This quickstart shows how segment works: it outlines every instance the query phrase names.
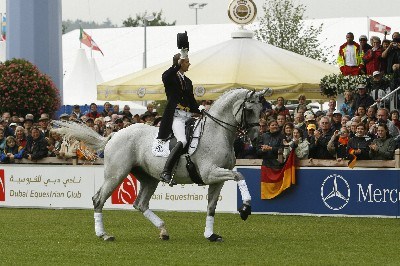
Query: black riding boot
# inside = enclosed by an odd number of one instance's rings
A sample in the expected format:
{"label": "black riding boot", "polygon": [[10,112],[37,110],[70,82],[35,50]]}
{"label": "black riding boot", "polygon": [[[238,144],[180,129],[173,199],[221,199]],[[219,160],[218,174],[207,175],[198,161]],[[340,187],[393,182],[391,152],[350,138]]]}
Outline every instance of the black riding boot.
{"label": "black riding boot", "polygon": [[169,157],[168,157],[163,171],[159,177],[163,180],[162,181],[167,183],[171,186],[176,184],[174,180],[172,178],[172,170],[176,163],[179,159],[182,153],[183,148],[183,144],[182,142],[178,142],[175,146],[171,151]]}

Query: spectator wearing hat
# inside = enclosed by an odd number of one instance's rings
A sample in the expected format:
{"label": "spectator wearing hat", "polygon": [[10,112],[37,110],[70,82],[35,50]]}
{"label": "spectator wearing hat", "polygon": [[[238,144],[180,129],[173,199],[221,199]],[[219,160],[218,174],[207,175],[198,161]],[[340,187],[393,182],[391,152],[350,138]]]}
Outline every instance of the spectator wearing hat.
{"label": "spectator wearing hat", "polygon": [[48,147],[47,149],[48,144],[46,139],[43,134],[41,134],[40,128],[35,126],[33,126],[31,132],[31,136],[28,136],[28,138],[26,146],[24,150],[23,157],[29,160],[38,160],[48,156],[48,152]]}
{"label": "spectator wearing hat", "polygon": [[60,115],[59,119],[62,121],[69,121],[70,120],[70,116],[66,113],[64,113]]}
{"label": "spectator wearing hat", "polygon": [[[307,125],[307,134],[306,138],[303,138],[310,144],[315,142],[314,134],[317,129],[317,126],[315,124],[309,123],[311,124]],[[315,158],[315,155],[312,150],[311,152],[309,149],[309,158]]]}
{"label": "spectator wearing hat", "polygon": [[341,71],[343,75],[359,75],[364,70],[362,70],[364,66],[362,60],[363,51],[358,43],[354,42],[354,34],[350,32],[346,34],[346,42],[340,46],[337,61]]}
{"label": "spectator wearing hat", "polygon": [[81,113],[80,106],[78,105],[74,105],[73,110],[71,114],[71,115],[74,114],[76,115],[77,119],[80,119],[81,118],[83,114]]}
{"label": "spectator wearing hat", "polygon": [[382,79],[382,73],[378,71],[374,71],[372,75],[373,75],[373,79],[370,84],[371,88],[371,92],[370,94],[371,96],[377,104],[378,107],[390,107],[390,99],[388,98],[382,101],[381,99],[386,96],[387,92],[390,92],[390,85]]}
{"label": "spectator wearing hat", "polygon": [[373,41],[373,47],[370,49],[364,52],[363,60],[365,65],[367,75],[373,75],[374,72],[377,71],[379,72],[381,69],[381,61],[383,50],[381,46],[381,41],[379,37],[375,36],[372,37]]}
{"label": "spectator wearing hat", "polygon": [[118,114],[120,115],[129,117],[130,120],[132,117],[132,112],[131,114],[129,105],[125,105],[123,108],[123,110]]}
{"label": "spectator wearing hat", "polygon": [[372,46],[368,43],[368,39],[366,35],[360,35],[359,40],[360,47],[363,55],[365,55],[365,53],[368,53],[366,52],[374,47]]}
{"label": "spectator wearing hat", "polygon": [[354,95],[354,104],[355,110],[358,110],[358,108],[361,104],[362,105],[366,108],[367,108],[373,104],[375,102],[373,98],[368,94],[367,93],[366,85],[364,84],[358,84],[357,86],[358,94]]}
{"label": "spectator wearing hat", "polygon": [[100,114],[97,110],[97,104],[93,103],[90,104],[90,109],[89,113],[86,114],[86,116],[92,118],[93,120],[101,116]]}
{"label": "spectator wearing hat", "polygon": [[31,129],[33,126],[34,120],[34,116],[31,114],[27,114],[25,117],[23,127],[24,125],[24,127],[26,131],[27,136],[31,134]]}
{"label": "spectator wearing hat", "polygon": [[341,129],[342,125],[341,121],[342,117],[342,113],[341,115],[340,111],[337,110],[333,112],[332,121],[332,123],[331,128],[333,132],[335,131],[339,131]]}
{"label": "spectator wearing hat", "polygon": [[45,136],[44,137],[48,138],[50,133],[49,119],[49,115],[45,113],[43,113],[39,119],[39,124],[41,133]]}

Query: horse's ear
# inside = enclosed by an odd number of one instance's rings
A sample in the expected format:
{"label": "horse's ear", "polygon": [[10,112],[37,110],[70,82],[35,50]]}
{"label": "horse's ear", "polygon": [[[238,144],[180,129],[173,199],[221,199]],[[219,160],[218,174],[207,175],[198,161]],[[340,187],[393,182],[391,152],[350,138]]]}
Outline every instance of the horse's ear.
{"label": "horse's ear", "polygon": [[257,92],[257,94],[255,94],[259,97],[263,96],[265,97],[269,97],[271,96],[273,92],[271,88],[265,88],[261,91]]}
{"label": "horse's ear", "polygon": [[253,95],[254,95],[256,91],[254,89],[251,93],[249,98],[253,97]]}

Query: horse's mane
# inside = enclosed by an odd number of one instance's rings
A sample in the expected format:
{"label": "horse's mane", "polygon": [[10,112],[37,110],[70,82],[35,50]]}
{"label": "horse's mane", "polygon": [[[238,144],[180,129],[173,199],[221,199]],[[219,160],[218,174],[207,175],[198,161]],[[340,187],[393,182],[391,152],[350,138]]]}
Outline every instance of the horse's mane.
{"label": "horse's mane", "polygon": [[225,91],[218,99],[213,102],[210,108],[211,109],[214,105],[218,105],[219,103],[227,101],[227,99],[234,97],[237,98],[243,94],[241,93],[247,92],[245,93],[249,92],[249,90],[244,88],[232,88],[232,89]]}

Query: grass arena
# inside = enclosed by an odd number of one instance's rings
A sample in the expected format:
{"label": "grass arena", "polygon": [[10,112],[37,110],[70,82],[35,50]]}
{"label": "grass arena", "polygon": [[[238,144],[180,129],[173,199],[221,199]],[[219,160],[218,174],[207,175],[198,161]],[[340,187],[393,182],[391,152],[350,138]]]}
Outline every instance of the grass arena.
{"label": "grass arena", "polygon": [[[15,164],[0,167],[6,188],[6,198],[20,203],[15,205],[7,201],[0,201],[0,220],[2,231],[0,238],[1,245],[1,265],[20,264],[88,264],[195,265],[233,264],[242,265],[303,264],[396,264],[399,259],[398,248],[399,222],[397,218],[398,201],[382,200],[384,195],[379,196],[378,192],[390,189],[390,183],[374,182],[373,177],[395,181],[398,175],[397,160],[386,162],[373,162],[387,168],[379,168],[375,165],[350,170],[340,165],[328,167],[315,167],[317,163],[321,164],[333,162],[300,161],[298,183],[275,200],[261,202],[257,190],[258,177],[248,177],[258,170],[258,161],[238,160],[237,170],[242,171],[247,179],[257,179],[254,183],[248,181],[253,205],[253,214],[243,222],[236,210],[241,198],[237,198],[236,183],[226,182],[217,206],[215,233],[224,236],[224,243],[211,243],[202,236],[206,204],[205,186],[187,187],[183,186],[170,188],[161,186],[161,190],[155,193],[149,205],[167,224],[170,235],[170,241],[160,241],[156,228],[129,204],[114,204],[108,202],[104,212],[105,224],[110,232],[116,236],[116,241],[108,242],[98,239],[93,232],[93,212],[90,199],[97,187],[91,183],[84,183],[76,169],[81,169],[88,180],[102,171],[101,161],[96,165],[61,165],[49,158],[37,165]],[[305,181],[312,178],[313,183],[321,182],[318,177],[304,178],[301,171],[307,170],[316,173],[335,171],[346,179],[351,188],[349,203],[338,212],[327,208],[323,210],[316,206],[311,206],[316,212],[291,213],[288,202],[298,201],[295,196],[300,193],[304,199],[303,206],[319,200],[312,199],[312,187]],[[372,178],[362,185],[361,200],[353,188],[352,180],[365,173]],[[350,213],[355,210],[361,212],[368,208],[372,213]],[[80,164],[83,162],[63,161],[63,164]],[[91,187],[88,191],[80,187],[80,184]],[[308,195],[302,192],[303,186],[309,191]],[[331,174],[322,174],[322,181]],[[305,207],[293,206],[295,211]],[[164,211],[161,201],[167,202]],[[318,186],[316,194],[322,193]],[[355,187],[361,185],[356,180]],[[291,215],[277,215],[273,214],[295,214]],[[375,189],[368,192],[368,187]]]}

